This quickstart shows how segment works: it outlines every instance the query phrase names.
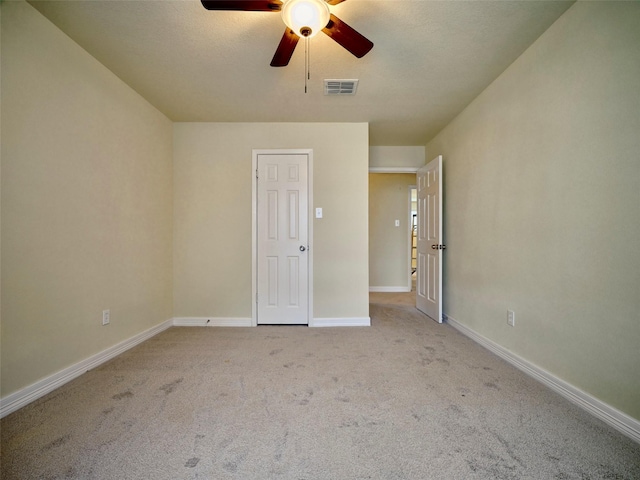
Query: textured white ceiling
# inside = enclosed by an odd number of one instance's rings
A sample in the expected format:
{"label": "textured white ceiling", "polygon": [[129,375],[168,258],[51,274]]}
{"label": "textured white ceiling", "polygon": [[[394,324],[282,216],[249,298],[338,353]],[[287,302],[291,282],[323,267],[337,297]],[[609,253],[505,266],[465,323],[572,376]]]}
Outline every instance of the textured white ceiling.
{"label": "textured white ceiling", "polygon": [[[359,60],[322,33],[310,41],[310,77],[308,93],[304,94],[304,47],[300,41],[288,67],[274,68],[269,65],[284,29],[279,13],[206,11],[198,0],[29,0],[31,4],[86,50],[172,120],[192,122],[370,122],[370,145],[423,145],[437,133],[502,72],[571,5],[572,1],[503,0],[499,1],[419,0],[349,0],[330,8],[333,13],[375,43],[373,51]],[[323,79],[360,79],[356,96],[328,97],[323,95]]]}

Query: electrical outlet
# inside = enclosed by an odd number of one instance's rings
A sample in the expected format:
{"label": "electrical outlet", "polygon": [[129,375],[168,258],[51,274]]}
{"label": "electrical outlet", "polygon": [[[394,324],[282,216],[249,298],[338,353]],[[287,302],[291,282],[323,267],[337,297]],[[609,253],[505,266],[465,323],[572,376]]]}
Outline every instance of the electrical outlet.
{"label": "electrical outlet", "polygon": [[513,326],[511,327],[515,326],[515,315],[514,311],[508,310],[507,313],[507,321],[508,325]]}
{"label": "electrical outlet", "polygon": [[108,308],[107,310],[103,310],[102,315],[102,325],[108,325],[110,322],[110,311]]}

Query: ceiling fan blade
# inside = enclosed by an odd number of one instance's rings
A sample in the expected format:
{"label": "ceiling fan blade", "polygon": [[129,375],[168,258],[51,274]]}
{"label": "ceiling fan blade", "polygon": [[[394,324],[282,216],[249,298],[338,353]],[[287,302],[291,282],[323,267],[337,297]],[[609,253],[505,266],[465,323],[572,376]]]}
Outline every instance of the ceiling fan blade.
{"label": "ceiling fan blade", "polygon": [[374,44],[369,40],[344,22],[337,18],[335,15],[331,14],[329,23],[327,25],[322,31],[355,56],[359,58],[363,57],[365,55],[373,48]]}
{"label": "ceiling fan blade", "polygon": [[300,38],[300,37],[293,32],[290,28],[287,28],[278,46],[270,65],[273,67],[282,67],[288,65],[293,53]]}
{"label": "ceiling fan blade", "polygon": [[347,0],[325,0],[326,2],[327,3],[333,6],[343,2]]}
{"label": "ceiling fan blade", "polygon": [[202,5],[209,10],[222,10],[245,11],[280,11],[283,3],[281,0],[201,0]]}

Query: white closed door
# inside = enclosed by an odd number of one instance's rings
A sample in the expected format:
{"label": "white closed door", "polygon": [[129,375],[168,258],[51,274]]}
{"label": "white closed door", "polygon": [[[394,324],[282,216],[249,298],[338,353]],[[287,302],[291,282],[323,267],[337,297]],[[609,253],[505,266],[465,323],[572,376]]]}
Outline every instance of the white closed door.
{"label": "white closed door", "polygon": [[417,258],[416,307],[421,311],[439,323],[442,323],[442,255],[444,248],[442,241],[442,180],[441,176],[442,164],[442,156],[439,156],[417,171],[418,226],[417,243]]}
{"label": "white closed door", "polygon": [[308,156],[304,154],[259,154],[257,161],[257,324],[308,324],[308,276],[309,266],[308,257]]}

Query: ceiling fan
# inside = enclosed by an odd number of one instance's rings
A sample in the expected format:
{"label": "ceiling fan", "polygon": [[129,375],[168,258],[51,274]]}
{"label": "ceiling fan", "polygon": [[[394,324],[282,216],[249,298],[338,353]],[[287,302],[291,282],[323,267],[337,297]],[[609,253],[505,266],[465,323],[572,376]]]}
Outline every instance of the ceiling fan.
{"label": "ceiling fan", "polygon": [[300,37],[310,38],[321,31],[331,38],[359,59],[367,54],[373,47],[372,42],[330,12],[329,5],[336,5],[346,0],[201,0],[202,5],[209,10],[259,11],[268,12],[281,12],[283,20],[287,27],[274,55],[270,65],[274,67],[280,67],[288,65]]}

